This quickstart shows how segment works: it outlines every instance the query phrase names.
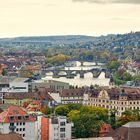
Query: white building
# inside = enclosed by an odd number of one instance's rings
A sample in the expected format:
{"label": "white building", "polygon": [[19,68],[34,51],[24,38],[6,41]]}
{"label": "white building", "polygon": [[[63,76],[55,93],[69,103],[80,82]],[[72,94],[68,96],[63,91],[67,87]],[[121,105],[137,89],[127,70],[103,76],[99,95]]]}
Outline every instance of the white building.
{"label": "white building", "polygon": [[140,88],[127,87],[117,88],[113,87],[115,88],[102,88],[95,90],[96,89],[88,91],[85,94],[88,94],[88,102],[87,99],[87,95],[85,97],[84,105],[88,105],[98,107],[102,107],[108,109],[116,109],[117,111],[117,116],[121,116],[124,111],[128,109],[132,109],[132,110],[136,109],[140,109]]}
{"label": "white building", "polygon": [[15,93],[20,92],[29,92],[29,83],[27,82],[28,78],[16,78],[16,79],[9,83],[9,87],[5,88],[2,88],[1,92],[17,92]]}
{"label": "white building", "polygon": [[34,116],[27,114],[28,113],[21,108],[17,106],[11,105],[0,105],[1,110],[3,110],[0,114],[0,133],[5,134],[9,134],[11,132],[15,132],[21,135],[22,136],[24,140],[38,140],[39,136],[38,129],[39,129],[38,127],[37,118]]}
{"label": "white building", "polygon": [[68,122],[66,117],[64,116],[60,116],[58,117],[53,117],[49,119],[49,140],[70,140],[72,138],[71,133],[72,135],[72,131],[73,123]]}

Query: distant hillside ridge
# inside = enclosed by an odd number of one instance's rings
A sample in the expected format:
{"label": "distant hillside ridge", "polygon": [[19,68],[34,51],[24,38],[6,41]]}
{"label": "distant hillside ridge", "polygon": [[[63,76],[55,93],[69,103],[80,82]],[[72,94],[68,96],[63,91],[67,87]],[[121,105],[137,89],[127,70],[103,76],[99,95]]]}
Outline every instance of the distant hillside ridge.
{"label": "distant hillside ridge", "polygon": [[[92,46],[108,48],[117,47],[131,46],[140,47],[140,32],[129,32],[131,33],[121,34],[111,34],[104,36],[98,36],[100,37],[82,35],[71,35],[53,36],[34,36],[24,37],[6,38],[1,38],[0,41],[0,46],[20,46],[26,45],[45,46],[52,45],[53,47],[53,44],[58,45],[68,44],[71,45],[76,44],[75,46],[76,46],[77,48],[78,44],[75,43],[77,43],[81,44],[81,42],[83,47],[85,42],[85,45]],[[88,45],[91,44],[93,45]]]}

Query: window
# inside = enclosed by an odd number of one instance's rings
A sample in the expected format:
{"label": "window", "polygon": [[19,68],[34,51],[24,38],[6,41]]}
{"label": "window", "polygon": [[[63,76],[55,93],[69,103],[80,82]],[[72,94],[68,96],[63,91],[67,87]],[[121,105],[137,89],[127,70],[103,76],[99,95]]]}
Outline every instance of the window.
{"label": "window", "polygon": [[60,136],[61,138],[65,138],[65,133],[61,133]]}
{"label": "window", "polygon": [[23,122],[23,125],[25,125],[25,122]]}
{"label": "window", "polygon": [[61,127],[62,126],[65,126],[65,122],[60,122]]}
{"label": "window", "polygon": [[17,124],[18,126],[18,123]]}
{"label": "window", "polygon": [[23,128],[23,131],[25,131],[25,128]]}
{"label": "window", "polygon": [[20,131],[22,131],[22,128],[20,128]]}
{"label": "window", "polygon": [[28,115],[24,117],[26,118],[24,119],[29,120],[29,116]]}
{"label": "window", "polygon": [[65,128],[60,128],[60,132],[65,132]]}
{"label": "window", "polygon": [[10,123],[10,126],[14,126],[14,123]]}
{"label": "window", "polygon": [[16,131],[20,130],[18,129],[17,127]]}
{"label": "window", "polygon": [[54,130],[58,130],[58,128],[54,128]]}
{"label": "window", "polygon": [[14,120],[14,116],[9,116],[9,118],[11,121]]}
{"label": "window", "polygon": [[22,122],[20,122],[20,125],[22,125]]}
{"label": "window", "polygon": [[25,134],[23,134],[23,137],[25,137]]}
{"label": "window", "polygon": [[18,120],[21,120],[22,118],[22,116],[18,116]]}

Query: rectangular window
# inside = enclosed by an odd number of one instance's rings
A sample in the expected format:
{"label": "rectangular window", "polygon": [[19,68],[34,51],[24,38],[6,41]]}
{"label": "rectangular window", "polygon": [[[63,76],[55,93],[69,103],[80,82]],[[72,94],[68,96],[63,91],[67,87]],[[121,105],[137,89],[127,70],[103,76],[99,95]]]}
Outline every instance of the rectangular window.
{"label": "rectangular window", "polygon": [[65,132],[65,128],[60,128],[60,132]]}
{"label": "rectangular window", "polygon": [[22,116],[18,116],[18,120],[21,120],[22,118]]}
{"label": "rectangular window", "polygon": [[10,126],[14,126],[14,123],[10,123]]}
{"label": "rectangular window", "polygon": [[60,122],[61,127],[62,126],[65,126],[65,122]]}
{"label": "rectangular window", "polygon": [[65,138],[65,133],[61,133],[60,136],[61,138]]}

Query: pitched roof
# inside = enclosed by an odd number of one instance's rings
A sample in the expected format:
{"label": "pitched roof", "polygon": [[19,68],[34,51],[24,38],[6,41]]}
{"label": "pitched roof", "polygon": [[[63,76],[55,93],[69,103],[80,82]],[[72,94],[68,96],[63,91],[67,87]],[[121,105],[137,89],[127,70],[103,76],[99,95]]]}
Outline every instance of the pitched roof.
{"label": "pitched roof", "polygon": [[124,94],[122,94],[128,97],[128,100],[140,100],[140,88],[125,87],[118,88],[114,87],[112,88],[104,88],[106,89],[102,88],[94,90],[87,91],[90,93],[90,97],[94,97],[94,98],[98,97],[98,96],[100,92],[100,91],[104,90],[107,91],[108,95],[109,95],[110,99],[114,100],[118,100],[120,95],[121,95],[123,89]]}
{"label": "pitched roof", "polygon": [[4,99],[14,99],[19,100],[26,99],[30,99],[32,97],[32,93],[24,93],[20,92],[22,93],[5,93],[4,95]]}
{"label": "pitched roof", "polygon": [[0,140],[23,140],[23,138],[19,135],[21,134],[14,133],[11,133],[7,134],[0,134]]}
{"label": "pitched roof", "polygon": [[35,92],[29,93],[5,93],[4,99],[15,99],[19,100],[26,99],[30,99],[43,100],[52,101],[53,99],[49,94],[49,92],[55,92],[51,89],[47,89],[49,88],[40,87],[42,88],[38,88]]}
{"label": "pitched roof", "polygon": [[10,84],[8,83],[12,81],[17,77],[12,76],[0,76],[0,84]]}
{"label": "pitched roof", "polygon": [[65,89],[61,91],[60,94],[61,97],[82,97],[83,95],[85,90],[83,89]]}
{"label": "pitched roof", "polygon": [[22,121],[26,122],[30,121],[28,122],[32,122],[36,121],[36,118],[30,115],[24,110],[21,108],[17,106],[11,105],[6,105],[8,106],[4,105],[5,106],[1,105],[0,104],[0,108],[3,108],[4,109],[2,113],[0,113],[0,122],[5,122],[9,123],[10,121],[15,122]]}
{"label": "pitched roof", "polygon": [[140,140],[140,122],[130,122],[126,124],[114,131],[113,133],[109,134],[109,136],[113,137],[114,140]]}
{"label": "pitched roof", "polygon": [[53,90],[47,88],[41,87],[43,88],[38,88],[37,91],[36,90],[33,94],[32,92],[32,98],[38,100],[43,100],[52,101],[53,99],[49,94],[49,92],[53,92]]}

